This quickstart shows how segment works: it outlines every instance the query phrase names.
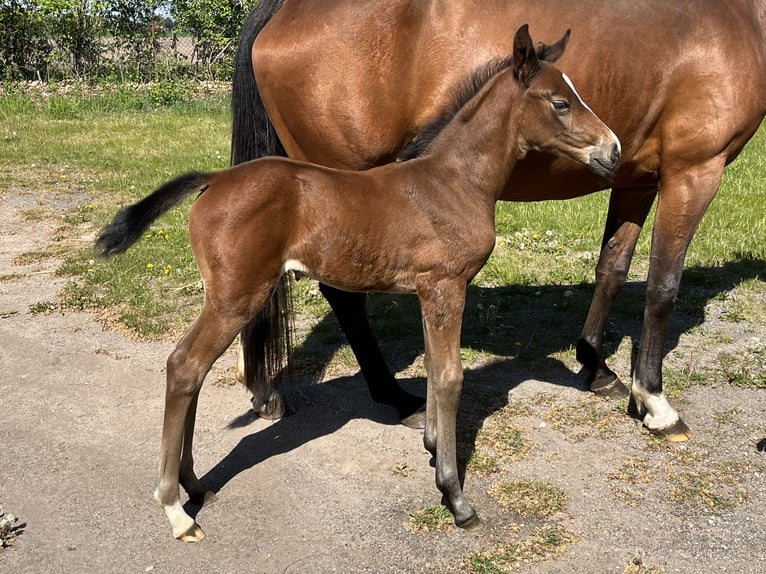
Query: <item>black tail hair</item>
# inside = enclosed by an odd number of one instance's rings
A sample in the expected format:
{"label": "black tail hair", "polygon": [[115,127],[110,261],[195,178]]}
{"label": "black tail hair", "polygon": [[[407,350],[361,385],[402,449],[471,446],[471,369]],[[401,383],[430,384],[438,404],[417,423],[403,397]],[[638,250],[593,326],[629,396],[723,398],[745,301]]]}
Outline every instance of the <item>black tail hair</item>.
{"label": "black tail hair", "polygon": [[[236,164],[270,155],[287,155],[270,120],[257,88],[252,59],[252,48],[256,37],[283,4],[285,0],[261,0],[251,12],[242,29],[234,62],[232,90],[232,136],[231,163]],[[272,388],[280,383],[283,377],[283,368],[292,346],[292,287],[289,276],[284,274],[274,293],[264,308],[240,332],[245,362],[245,385],[253,394],[255,408],[270,397]]]}
{"label": "black tail hair", "polygon": [[124,252],[138,241],[153,221],[194,193],[207,186],[208,174],[200,172],[189,172],[166,183],[140,201],[132,205],[124,207],[117,213],[113,220],[102,232],[96,240],[96,249],[102,256],[107,257]]}
{"label": "black tail hair", "polygon": [[268,116],[258,91],[254,75],[252,57],[252,47],[256,37],[283,4],[285,0],[261,0],[254,8],[245,22],[241,32],[235,57],[232,87],[232,134],[231,163],[236,164],[269,155],[287,156]]}

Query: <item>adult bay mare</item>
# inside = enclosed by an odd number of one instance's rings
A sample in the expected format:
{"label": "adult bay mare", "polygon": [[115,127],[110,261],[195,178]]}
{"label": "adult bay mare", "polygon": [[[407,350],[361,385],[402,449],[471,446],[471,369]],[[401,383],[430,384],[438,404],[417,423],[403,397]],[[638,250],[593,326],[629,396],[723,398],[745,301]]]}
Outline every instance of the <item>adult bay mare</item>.
{"label": "adult bay mare", "polygon": [[[616,135],[581,101],[570,81],[551,63],[564,47],[541,51],[546,58],[540,61],[525,25],[516,33],[512,58],[493,60],[468,78],[448,116],[423,134],[409,160],[364,171],[344,171],[283,158],[262,158],[213,173],[190,172],[166,183],[140,202],[122,209],[96,242],[104,255],[120,254],[141,238],[153,220],[192,194],[201,192],[190,211],[189,237],[206,290],[202,314],[168,358],[165,407],[156,498],[164,510],[177,539],[199,541],[205,534],[180,503],[180,485],[196,501],[207,501],[211,494],[193,471],[192,445],[197,404],[202,382],[212,365],[270,298],[286,270],[297,271],[340,289],[355,292],[381,291],[417,293],[422,309],[428,385],[424,445],[436,458],[436,485],[446,498],[459,526],[477,530],[483,524],[464,496],[458,473],[456,446],[456,419],[463,377],[460,359],[460,334],[467,285],[485,263],[495,245],[494,206],[519,158],[532,151],[558,155],[585,166],[599,178],[610,179],[619,165],[620,149]],[[247,383],[256,397],[270,388],[268,382],[249,375]],[[257,345],[246,337],[245,348],[252,351]]]}
{"label": "adult bay mare", "polygon": [[[456,0],[452,2],[397,0],[262,0],[242,29],[233,85],[233,162],[276,153],[344,169],[364,169],[395,159],[400,149],[440,112],[465,74],[492,56],[508,52],[516,26],[528,21],[539,39],[557,38],[562,28],[571,28],[574,40],[559,64],[599,116],[616,132],[623,145],[623,161],[614,181],[596,276],[596,289],[577,347],[577,358],[590,372],[589,384],[594,393],[617,394],[627,392],[619,377],[605,365],[602,337],[613,302],[625,282],[638,236],[657,197],[643,326],[631,386],[631,411],[646,427],[673,440],[684,440],[692,434],[662,393],[662,367],[668,325],[678,290],[686,251],[702,216],[718,190],[724,167],[734,160],[757,129],[766,112],[766,4],[761,0],[637,0],[621,2],[610,0]],[[404,419],[419,407],[419,401],[403,391],[387,368],[365,316],[365,296],[321,286],[348,338],[374,399],[396,406]],[[511,202],[571,198],[604,189],[604,183],[583,167],[566,160],[532,152],[518,164],[500,198]],[[273,328],[285,304],[276,299],[249,328],[274,341],[258,367],[259,377],[279,372],[280,329]]]}

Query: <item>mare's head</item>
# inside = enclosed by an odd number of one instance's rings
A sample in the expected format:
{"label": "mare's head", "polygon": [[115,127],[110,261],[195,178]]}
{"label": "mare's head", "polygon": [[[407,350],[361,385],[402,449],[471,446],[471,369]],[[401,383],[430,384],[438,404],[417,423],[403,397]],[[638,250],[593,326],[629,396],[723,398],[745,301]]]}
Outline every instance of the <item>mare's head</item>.
{"label": "mare's head", "polygon": [[518,30],[514,39],[513,73],[524,92],[519,102],[518,114],[523,151],[536,150],[568,158],[587,167],[600,176],[612,178],[620,162],[620,143],[616,136],[593,112],[581,99],[568,77],[552,64],[564,51],[569,33],[557,44],[537,54],[528,30],[528,26],[524,25]]}

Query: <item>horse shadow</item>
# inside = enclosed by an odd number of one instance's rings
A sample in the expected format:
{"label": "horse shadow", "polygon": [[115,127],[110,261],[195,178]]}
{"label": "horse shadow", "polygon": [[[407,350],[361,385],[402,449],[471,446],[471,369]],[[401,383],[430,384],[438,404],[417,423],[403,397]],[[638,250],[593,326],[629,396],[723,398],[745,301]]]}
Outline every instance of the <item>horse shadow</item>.
{"label": "horse shadow", "polygon": [[[476,436],[484,420],[507,405],[510,392],[530,378],[587,392],[586,374],[576,373],[552,355],[572,347],[593,292],[593,285],[566,285],[553,287],[511,286],[488,288],[471,286],[467,300],[467,316],[475,308],[477,316],[466,320],[463,341],[480,350],[490,351],[497,358],[489,364],[466,370],[458,427],[460,474],[464,475],[468,455],[475,447]],[[246,437],[200,479],[211,491],[218,492],[237,475],[274,456],[292,451],[313,440],[333,433],[354,419],[365,419],[384,425],[399,424],[395,409],[372,402],[361,374],[341,377],[315,384],[315,371],[296,375],[296,380],[281,389],[294,413]],[[694,267],[684,271],[685,282],[668,336],[668,349],[675,348],[682,334],[704,321],[704,312],[709,301],[731,290],[743,280],[766,276],[766,261],[742,257],[718,267]],[[622,337],[639,338],[644,302],[644,282],[633,282],[623,289],[622,302],[616,304],[605,341],[606,352],[614,352]],[[395,319],[386,311],[387,320],[404,321],[405,327],[388,325],[383,330],[412,333],[413,337],[403,337],[407,347],[421,331],[417,300],[385,298],[373,304],[372,314],[392,307],[391,300],[399,311]],[[305,343],[322,349],[328,362],[341,343],[334,338],[328,342],[326,325],[310,333]],[[394,368],[405,368],[423,350],[421,342],[413,348],[387,347],[393,354]],[[425,381],[421,378],[407,378],[398,381],[407,391],[425,397]],[[247,426],[255,420],[255,415],[249,411],[231,420],[229,427]],[[185,508],[194,517],[201,507],[189,501]],[[333,316],[321,320],[341,332]],[[544,336],[535,336],[535,329],[544,331]],[[321,337],[321,341],[311,341],[312,337]]]}
{"label": "horse shadow", "polygon": [[[551,355],[572,349],[580,334],[596,286],[592,283],[548,286],[516,285],[493,287],[469,286],[463,322],[462,346],[478,353],[487,353],[504,358],[515,358],[526,364],[540,361]],[[694,266],[684,270],[681,286],[668,330],[665,353],[677,347],[681,335],[704,323],[706,307],[710,301],[722,298],[743,281],[766,276],[766,261],[740,253],[720,266]],[[418,301],[414,295],[373,294],[368,299],[368,317],[383,354],[393,372],[405,371],[423,351],[422,331]],[[634,361],[642,329],[646,285],[645,281],[631,281],[626,284],[614,303],[604,336],[604,356],[609,359],[626,338],[632,341]],[[347,341],[333,314],[329,313],[317,323],[294,353],[308,375],[320,380],[334,355]],[[580,382],[565,377],[561,384],[580,386]]]}

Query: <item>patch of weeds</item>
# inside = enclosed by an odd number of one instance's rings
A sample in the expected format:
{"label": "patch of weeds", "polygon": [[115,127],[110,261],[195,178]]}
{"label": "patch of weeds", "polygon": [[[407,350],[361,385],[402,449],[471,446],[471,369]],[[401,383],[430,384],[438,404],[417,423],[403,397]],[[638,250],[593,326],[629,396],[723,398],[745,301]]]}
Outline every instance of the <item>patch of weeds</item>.
{"label": "patch of weeds", "polygon": [[738,408],[731,408],[724,410],[720,411],[716,411],[712,414],[712,418],[721,425],[732,424],[738,424],[739,420],[736,415],[740,414]]}
{"label": "patch of weeds", "polygon": [[489,455],[477,451],[473,451],[470,456],[465,468],[470,472],[475,473],[479,475],[488,476],[499,471],[499,468],[497,459]]}
{"label": "patch of weeds", "polygon": [[22,278],[24,276],[20,274],[12,273],[14,274],[8,274],[0,276],[0,284],[5,283],[10,283],[18,280]]}
{"label": "patch of weeds", "polygon": [[58,310],[58,304],[50,301],[44,301],[35,303],[29,305],[28,309],[30,314],[35,315],[46,315],[54,312]]}
{"label": "patch of weeds", "polygon": [[0,311],[0,319],[6,319],[11,317],[17,314],[19,312],[17,311]]}
{"label": "patch of weeds", "polygon": [[532,404],[539,406],[551,406],[559,401],[559,397],[555,395],[547,393],[542,392],[534,395],[527,400]]}
{"label": "patch of weeds", "polygon": [[510,572],[524,566],[549,560],[564,551],[568,545],[576,541],[574,534],[557,525],[544,525],[534,530],[529,537],[516,544],[505,544],[490,551],[472,552],[464,560],[464,571],[470,574],[502,574]]}
{"label": "patch of weeds", "polygon": [[735,462],[721,462],[711,467],[705,468],[689,465],[681,471],[667,473],[667,480],[670,484],[668,495],[674,502],[695,506],[701,506],[713,514],[722,514],[733,510],[744,502],[748,496],[747,491],[739,486],[749,468],[746,464]]}
{"label": "patch of weeds", "polygon": [[413,470],[408,464],[399,462],[395,464],[390,468],[392,475],[396,476],[405,477],[409,477]]}
{"label": "patch of weeds", "polygon": [[643,498],[643,493],[627,485],[635,486],[642,484],[648,484],[655,478],[655,474],[650,468],[646,460],[636,457],[629,457],[623,463],[620,469],[607,474],[604,480],[610,483],[610,489],[614,497],[630,507],[635,507],[639,506]]}
{"label": "patch of weeds", "polygon": [[565,509],[568,504],[568,497],[564,491],[552,484],[540,481],[523,481],[499,482],[491,487],[489,493],[503,508],[511,510],[524,517],[545,518]]}
{"label": "patch of weeds", "polygon": [[561,431],[577,427],[586,428],[585,436],[594,434],[602,438],[608,438],[614,436],[618,425],[625,420],[608,402],[598,397],[589,397],[573,405],[553,404],[543,419],[554,428]]}
{"label": "patch of weeds", "polygon": [[44,251],[32,251],[21,254],[12,260],[12,264],[16,266],[26,266],[41,262],[53,256],[52,252]]}
{"label": "patch of weeds", "polygon": [[237,382],[238,382],[234,376],[225,374],[217,377],[212,381],[212,386],[220,388],[230,388],[236,386]]}
{"label": "patch of weeds", "polygon": [[90,289],[74,281],[68,281],[65,285],[60,294],[61,300],[61,306],[67,309],[79,311],[86,310],[91,310],[101,306],[100,298]]}
{"label": "patch of weeds", "polygon": [[450,511],[443,505],[428,505],[419,510],[410,513],[408,519],[408,523],[412,531],[418,533],[426,533],[435,531],[448,532],[454,527],[454,518]]}
{"label": "patch of weeds", "polygon": [[672,398],[678,398],[687,390],[693,386],[698,385],[705,385],[708,380],[707,374],[703,371],[694,370],[690,368],[674,369],[667,366],[663,371],[663,389],[667,397]]}
{"label": "patch of weeds", "polygon": [[460,349],[461,363],[467,366],[485,363],[492,357],[491,353],[483,350],[475,349],[471,347],[464,347]]}
{"label": "patch of weeds", "polygon": [[488,418],[476,436],[476,447],[483,447],[495,457],[503,462],[512,462],[522,460],[527,457],[530,447],[528,441],[520,428],[508,422],[501,412]]}
{"label": "patch of weeds", "polygon": [[719,371],[725,382],[737,387],[748,388],[766,388],[766,348],[760,347],[749,347],[745,350],[733,353],[723,352],[718,354]]}
{"label": "patch of weeds", "polygon": [[23,525],[17,525],[17,518],[13,515],[9,513],[5,513],[2,507],[0,507],[0,554],[8,547],[12,546],[18,534],[20,534],[23,527]]}
{"label": "patch of weeds", "polygon": [[64,222],[70,225],[76,226],[81,224],[90,223],[93,219],[94,211],[94,207],[91,203],[71,210],[63,217]]}
{"label": "patch of weeds", "polygon": [[357,360],[350,345],[344,344],[339,347],[336,352],[333,358],[333,361],[336,361],[346,368],[351,369],[358,365]]}
{"label": "patch of weeds", "polygon": [[301,279],[293,282],[292,288],[294,300],[294,306],[297,312],[299,310],[301,314],[307,314],[315,319],[323,317],[332,310],[319,289],[318,282],[314,280],[306,278]]}

